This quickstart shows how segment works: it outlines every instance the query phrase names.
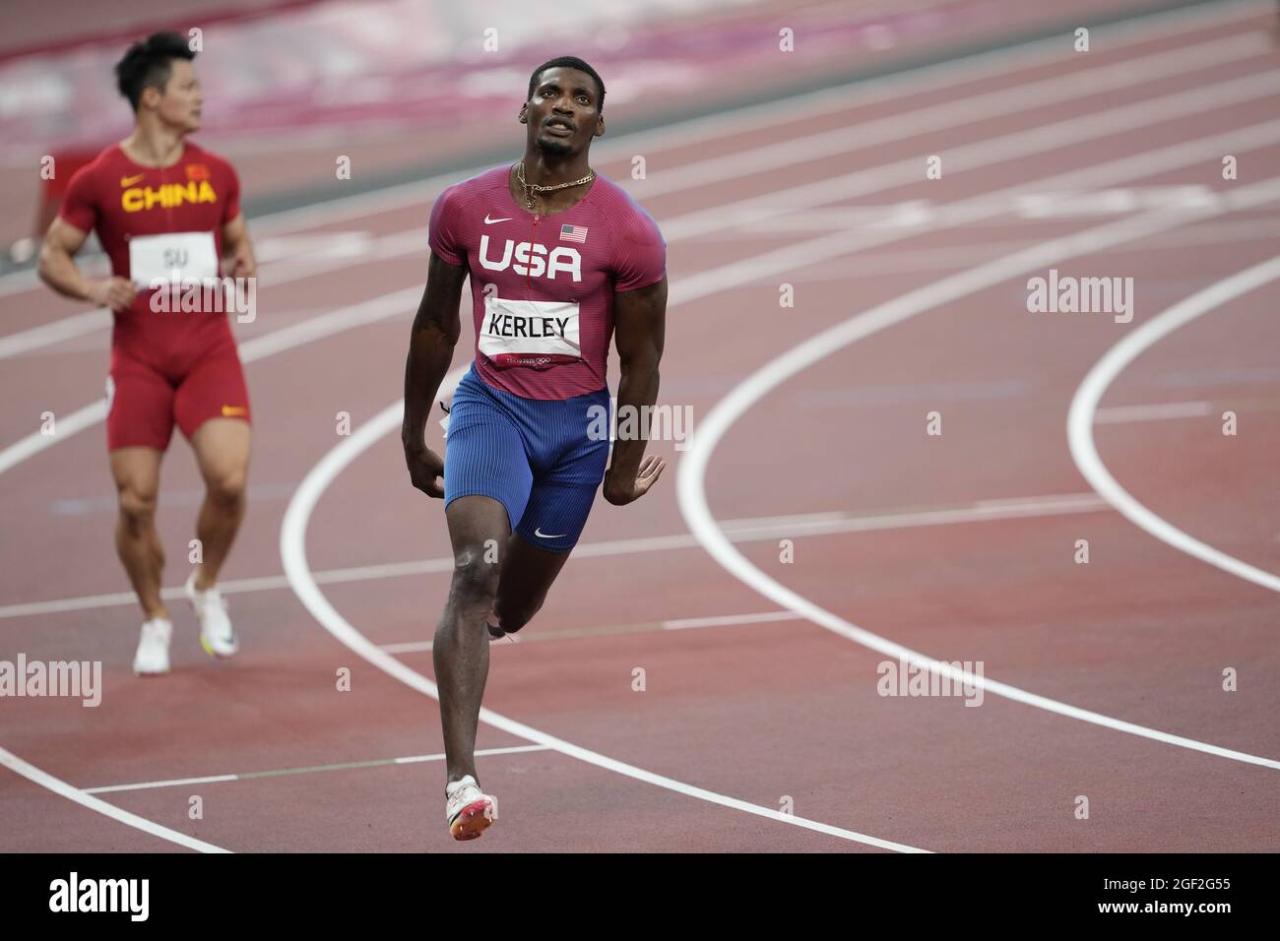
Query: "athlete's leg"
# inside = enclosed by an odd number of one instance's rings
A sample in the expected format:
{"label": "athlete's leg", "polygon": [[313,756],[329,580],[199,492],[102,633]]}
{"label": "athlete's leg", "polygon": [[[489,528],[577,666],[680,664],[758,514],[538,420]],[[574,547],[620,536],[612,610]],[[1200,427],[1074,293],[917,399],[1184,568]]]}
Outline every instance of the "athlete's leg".
{"label": "athlete's leg", "polygon": [[493,612],[495,625],[506,633],[515,633],[528,623],[541,607],[551,586],[569,557],[570,552],[546,550],[530,544],[517,531],[508,540]]}
{"label": "athlete's leg", "polygon": [[496,597],[505,551],[514,523],[519,520],[528,501],[533,478],[520,432],[512,418],[478,377],[470,372],[457,386],[451,405],[444,473],[446,516],[455,562],[448,600],[435,634],[433,652],[445,743],[447,784],[470,774],[478,780],[474,758],[475,731],[489,664],[487,617]]}
{"label": "athlete's leg", "polygon": [[118,496],[118,517],[115,534],[116,549],[148,620],[169,617],[160,595],[164,553],[155,525],[161,461],[173,431],[173,389],[164,376],[117,345],[113,350],[111,373],[107,383],[108,411],[106,422],[110,465]]}
{"label": "athlete's leg", "polygon": [[115,535],[116,549],[147,619],[168,618],[168,613],[160,594],[164,554],[155,526],[155,521],[162,451],[148,447],[124,447],[110,451],[110,466],[117,490],[119,511]]}
{"label": "athlete's leg", "polygon": [[195,573],[194,589],[202,592],[215,584],[245,512],[245,492],[251,440],[248,395],[241,365],[230,333],[198,354],[175,393],[174,412],[179,427],[191,442],[206,488],[206,494],[197,519],[197,536],[201,545],[201,562]]}
{"label": "athlete's leg", "polygon": [[215,584],[245,513],[245,490],[251,443],[251,427],[247,422],[234,418],[212,418],[201,424],[192,437],[192,445],[207,491],[197,519],[196,534],[201,546],[201,562],[196,571],[194,585],[196,591],[204,591]]}
{"label": "athlete's leg", "polygon": [[475,737],[489,663],[489,638],[485,620],[496,598],[501,566],[501,551],[510,533],[508,511],[504,504],[488,496],[472,495],[456,498],[447,504],[446,515],[455,562],[448,600],[433,639],[433,660],[439,689],[448,783],[470,774],[478,780],[474,759]]}

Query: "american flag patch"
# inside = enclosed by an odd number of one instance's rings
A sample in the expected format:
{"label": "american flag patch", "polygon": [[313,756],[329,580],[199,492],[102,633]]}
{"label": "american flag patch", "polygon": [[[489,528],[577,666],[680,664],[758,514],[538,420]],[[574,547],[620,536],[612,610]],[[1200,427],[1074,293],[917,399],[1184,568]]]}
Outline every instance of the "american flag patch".
{"label": "american flag patch", "polygon": [[585,243],[588,231],[588,227],[566,224],[562,224],[560,232],[560,239],[566,241],[581,243]]}

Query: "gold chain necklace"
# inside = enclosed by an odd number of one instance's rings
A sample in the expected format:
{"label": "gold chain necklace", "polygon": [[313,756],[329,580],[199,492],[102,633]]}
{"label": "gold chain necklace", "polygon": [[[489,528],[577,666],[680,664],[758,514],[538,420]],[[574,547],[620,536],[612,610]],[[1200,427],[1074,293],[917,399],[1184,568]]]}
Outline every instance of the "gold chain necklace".
{"label": "gold chain necklace", "polygon": [[591,182],[595,175],[593,170],[589,171],[587,175],[575,181],[553,185],[539,185],[526,182],[524,171],[524,163],[522,159],[516,166],[516,178],[525,191],[526,205],[531,212],[534,208],[533,201],[533,193],[544,193],[582,185]]}

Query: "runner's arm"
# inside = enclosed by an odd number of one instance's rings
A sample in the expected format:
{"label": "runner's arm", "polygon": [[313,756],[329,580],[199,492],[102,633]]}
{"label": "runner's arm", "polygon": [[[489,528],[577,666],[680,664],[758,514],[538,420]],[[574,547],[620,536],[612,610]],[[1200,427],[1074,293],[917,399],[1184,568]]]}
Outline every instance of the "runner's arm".
{"label": "runner's arm", "polygon": [[[655,404],[659,388],[659,363],[663,352],[668,284],[665,274],[659,281],[639,289],[615,293],[614,313],[615,325],[615,341],[619,355],[620,371],[617,400],[619,413],[624,410],[646,419],[650,410],[643,407]],[[617,505],[628,503],[645,491],[636,492],[636,483],[647,441],[647,420],[640,423],[641,434],[632,439],[615,441],[610,466],[605,476],[603,492],[606,500]]]}
{"label": "runner's arm", "polygon": [[134,286],[126,279],[115,277],[96,279],[85,277],[72,258],[86,242],[88,234],[60,217],[54,219],[43,241],[38,264],[38,273],[41,279],[59,294],[71,298],[90,301],[100,306],[108,306],[118,310],[127,308],[132,302],[136,292]]}
{"label": "runner's arm", "polygon": [[243,213],[238,213],[235,218],[225,224],[222,231],[223,256],[228,262],[230,277],[248,278],[256,276],[256,260]]}
{"label": "runner's arm", "polygon": [[[438,257],[433,250],[430,257],[427,283],[413,323],[405,370],[404,415],[402,429],[402,440],[407,458],[426,453],[424,430],[434,398],[449,368],[461,328],[459,307],[463,283],[468,274],[468,267],[450,264]],[[432,495],[443,495],[426,488],[415,477],[414,484]],[[410,460],[410,469],[413,474],[415,461]]]}

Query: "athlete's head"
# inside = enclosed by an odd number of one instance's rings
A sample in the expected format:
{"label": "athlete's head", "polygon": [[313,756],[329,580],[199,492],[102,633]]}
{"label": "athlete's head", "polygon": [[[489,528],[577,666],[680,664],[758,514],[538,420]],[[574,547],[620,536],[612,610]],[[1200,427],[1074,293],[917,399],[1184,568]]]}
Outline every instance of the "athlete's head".
{"label": "athlete's head", "polygon": [[571,55],[548,60],[533,71],[530,80],[527,101],[521,107],[518,120],[528,125],[528,139],[530,144],[549,154],[568,156],[588,148],[593,137],[604,135],[605,127],[602,111],[605,97],[605,85],[597,72],[583,60]]}
{"label": "athlete's head", "polygon": [[193,63],[195,53],[181,35],[171,32],[160,32],[133,44],[115,67],[118,90],[130,103],[139,120],[151,115],[165,125],[176,127],[185,133],[199,129],[202,106],[202,95]]}

